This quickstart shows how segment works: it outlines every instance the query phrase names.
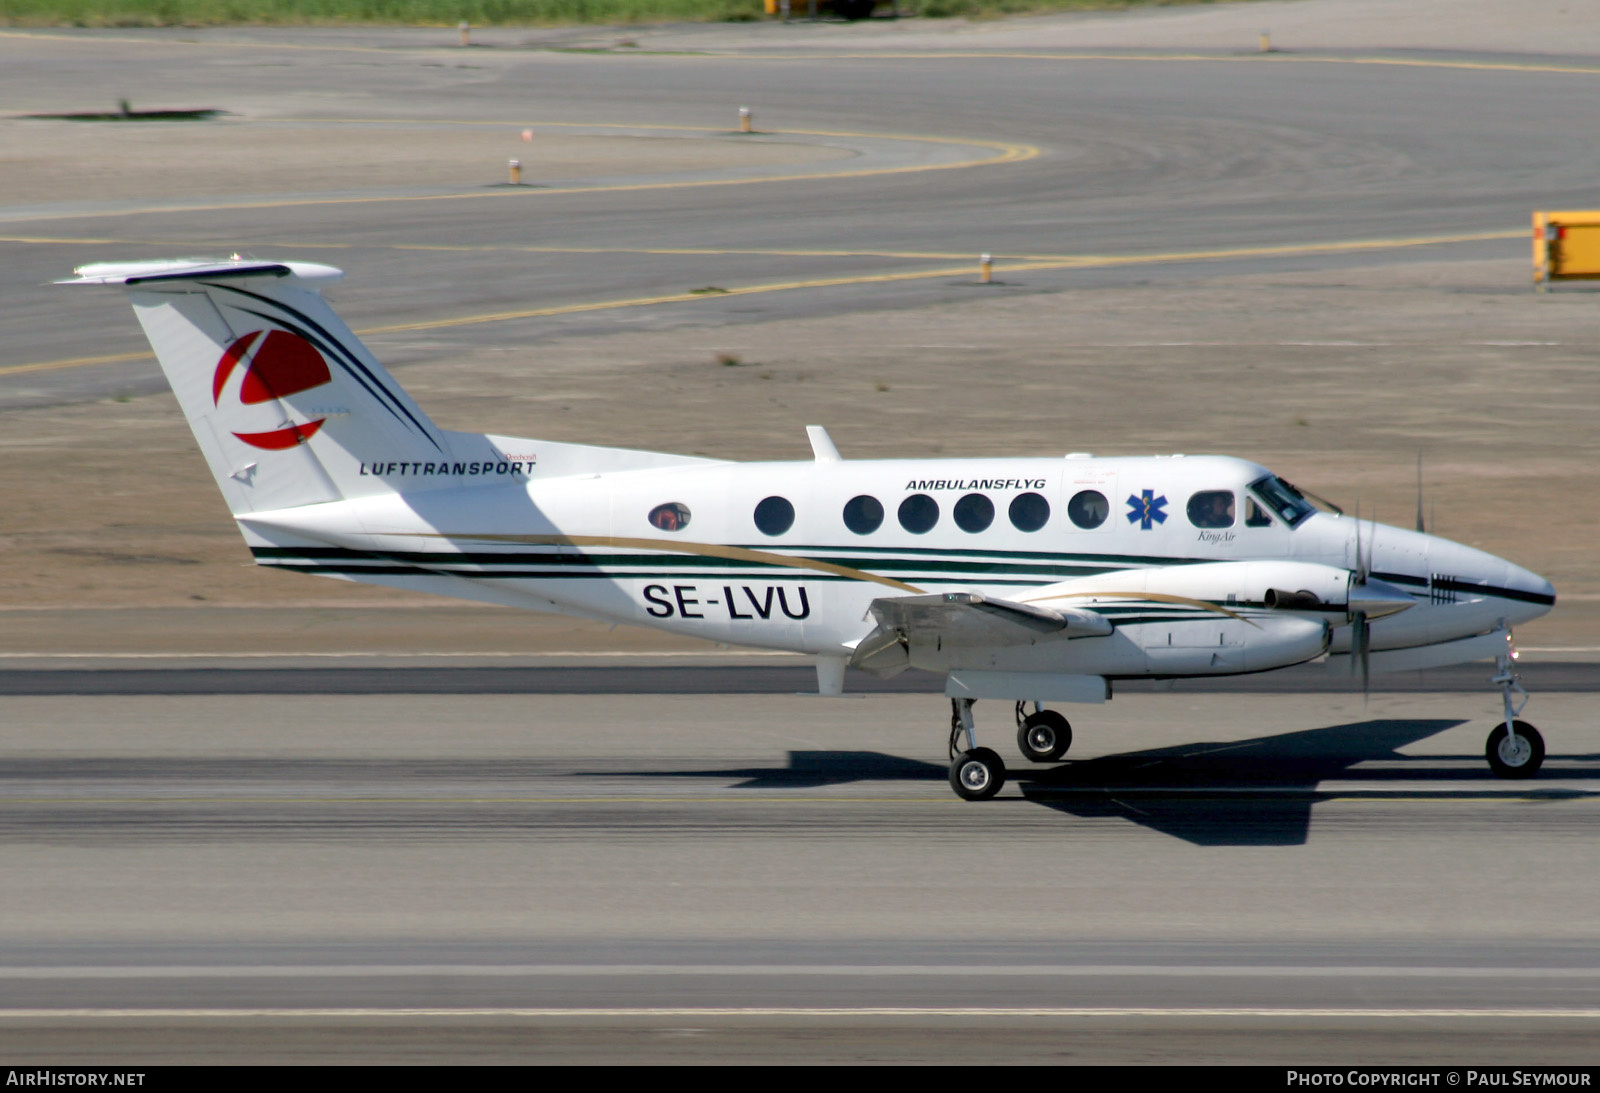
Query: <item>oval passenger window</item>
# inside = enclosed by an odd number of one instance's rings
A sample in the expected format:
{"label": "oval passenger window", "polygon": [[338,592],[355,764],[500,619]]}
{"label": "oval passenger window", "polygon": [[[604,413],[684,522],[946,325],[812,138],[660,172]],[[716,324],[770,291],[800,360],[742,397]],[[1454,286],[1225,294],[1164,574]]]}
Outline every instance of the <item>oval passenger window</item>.
{"label": "oval passenger window", "polygon": [[770,496],[759,502],[754,511],[754,522],[760,531],[769,536],[778,536],[789,530],[794,523],[795,511],[791,502],[780,496]]}
{"label": "oval passenger window", "polygon": [[953,517],[958,527],[969,533],[977,533],[986,530],[992,523],[995,513],[993,502],[985,495],[974,493],[962,497],[953,507]]}
{"label": "oval passenger window", "polygon": [[869,495],[859,495],[847,502],[843,510],[843,520],[848,530],[859,535],[871,534],[880,527],[884,518],[884,510],[882,504],[876,498]]}
{"label": "oval passenger window", "polygon": [[1067,511],[1070,520],[1079,527],[1085,529],[1093,529],[1102,525],[1109,517],[1109,503],[1103,494],[1095,490],[1084,490],[1075,494],[1069,502]]}
{"label": "oval passenger window", "polygon": [[1034,532],[1042,529],[1049,520],[1050,508],[1048,501],[1039,493],[1022,493],[1012,500],[1009,507],[1009,518],[1017,529],[1026,532]]}
{"label": "oval passenger window", "polygon": [[689,508],[682,503],[672,502],[659,505],[650,511],[647,519],[651,525],[663,531],[676,532],[687,526],[691,517]]}
{"label": "oval passenger window", "polygon": [[914,534],[923,534],[930,530],[937,524],[939,517],[939,505],[933,498],[924,494],[916,494],[908,497],[899,505],[898,514],[899,522],[904,529]]}

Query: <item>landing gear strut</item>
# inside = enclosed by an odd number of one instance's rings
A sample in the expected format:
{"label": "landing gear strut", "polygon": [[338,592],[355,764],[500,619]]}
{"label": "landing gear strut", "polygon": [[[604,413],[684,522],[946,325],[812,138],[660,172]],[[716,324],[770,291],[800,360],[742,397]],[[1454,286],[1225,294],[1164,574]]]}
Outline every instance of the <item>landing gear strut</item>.
{"label": "landing gear strut", "polygon": [[1511,669],[1510,656],[1502,655],[1497,660],[1497,674],[1489,680],[1503,690],[1504,722],[1491,732],[1486,742],[1486,758],[1492,771],[1501,778],[1531,778],[1537,773],[1545,757],[1545,746],[1541,735],[1532,725],[1516,719],[1528,701],[1528,693],[1522,686],[1519,678]]}
{"label": "landing gear strut", "polygon": [[[996,795],[1006,782],[1006,769],[1000,756],[991,749],[977,747],[972,713],[973,699],[955,697],[952,701],[952,713],[949,750],[952,760],[949,770],[949,781],[952,788],[963,799],[972,801],[989,799]],[[958,747],[963,741],[967,748],[958,751]]]}
{"label": "landing gear strut", "polygon": [[1066,718],[1057,712],[1043,709],[1036,701],[1033,714],[1024,715],[1026,702],[1016,703],[1017,743],[1021,754],[1031,762],[1044,763],[1057,761],[1069,750],[1072,740],[1072,729]]}

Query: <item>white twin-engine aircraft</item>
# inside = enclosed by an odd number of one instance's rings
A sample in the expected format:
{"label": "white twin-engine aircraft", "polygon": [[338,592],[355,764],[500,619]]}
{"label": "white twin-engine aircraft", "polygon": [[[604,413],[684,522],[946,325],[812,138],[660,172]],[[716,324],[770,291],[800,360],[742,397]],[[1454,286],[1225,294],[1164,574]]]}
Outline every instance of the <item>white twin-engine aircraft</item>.
{"label": "white twin-engine aircraft", "polygon": [[439,430],[322,300],[316,286],[343,276],[331,266],[232,259],[95,263],[64,284],[123,285],[246,540],[260,565],[609,621],[648,625],[715,641],[793,651],[814,657],[821,694],[841,694],[847,664],[886,677],[911,667],[945,674],[952,707],[950,784],[963,799],[991,798],[1007,777],[1000,755],[977,744],[971,708],[977,698],[1015,701],[1020,751],[1031,762],[1058,761],[1071,743],[1070,724],[1043,702],[1105,702],[1116,679],[1164,679],[1263,672],[1326,657],[1351,675],[1495,659],[1506,713],[1487,740],[1487,762],[1501,777],[1532,777],[1545,756],[1540,734],[1516,718],[1527,698],[1512,670],[1511,626],[1551,610],[1552,584],[1500,558],[1436,537],[1323,510],[1262,466],[1227,456],[844,461],[822,427],[810,426],[811,461],[757,464]]}

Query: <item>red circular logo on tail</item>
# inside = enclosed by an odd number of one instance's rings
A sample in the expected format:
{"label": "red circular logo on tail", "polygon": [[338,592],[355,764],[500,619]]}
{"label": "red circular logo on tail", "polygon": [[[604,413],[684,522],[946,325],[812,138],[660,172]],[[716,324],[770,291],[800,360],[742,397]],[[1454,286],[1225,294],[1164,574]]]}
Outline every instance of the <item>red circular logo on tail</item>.
{"label": "red circular logo on tail", "polygon": [[[330,382],[331,374],[321,353],[304,338],[284,330],[246,333],[229,345],[218,362],[213,381],[214,403],[220,408],[230,380],[242,364],[243,370],[236,391],[229,396],[245,407],[274,402]],[[284,450],[301,444],[320,428],[325,419],[318,418],[301,424],[286,424],[260,432],[233,432],[238,439],[255,447],[268,450]]]}

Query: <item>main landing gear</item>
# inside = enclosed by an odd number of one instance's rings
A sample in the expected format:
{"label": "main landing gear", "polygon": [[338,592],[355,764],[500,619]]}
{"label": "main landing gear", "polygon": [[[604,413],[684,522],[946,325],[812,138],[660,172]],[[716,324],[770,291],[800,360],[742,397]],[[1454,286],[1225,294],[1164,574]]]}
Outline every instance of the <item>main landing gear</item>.
{"label": "main landing gear", "polygon": [[[968,801],[986,800],[996,795],[1006,782],[1006,770],[1002,758],[991,749],[977,747],[972,709],[974,699],[953,698],[949,750],[952,761],[949,770],[949,782],[956,794]],[[957,751],[964,735],[966,749]]]}
{"label": "main landing gear", "polygon": [[1486,758],[1492,771],[1501,778],[1531,778],[1537,773],[1545,757],[1545,746],[1541,735],[1532,725],[1516,719],[1528,701],[1528,694],[1511,668],[1510,656],[1502,655],[1497,659],[1497,674],[1489,680],[1503,690],[1504,722],[1491,732],[1486,743]]}
{"label": "main landing gear", "polygon": [[1072,742],[1072,729],[1066,718],[1055,711],[1042,709],[1042,704],[1035,702],[1033,714],[1024,714],[1027,703],[1019,701],[1016,705],[1017,740],[1018,748],[1024,757],[1034,763],[1057,762],[1068,750]]}
{"label": "main landing gear", "polygon": [[[950,758],[949,781],[953,790],[965,800],[985,800],[994,797],[1005,784],[1006,770],[1003,760],[994,750],[976,746],[972,699],[956,698],[952,700],[952,711],[949,747]],[[1025,715],[1026,702],[1017,702],[1016,706],[1017,740],[1020,751],[1030,762],[1043,763],[1059,760],[1069,748],[1072,740],[1071,726],[1062,715],[1034,703],[1034,712]]]}

